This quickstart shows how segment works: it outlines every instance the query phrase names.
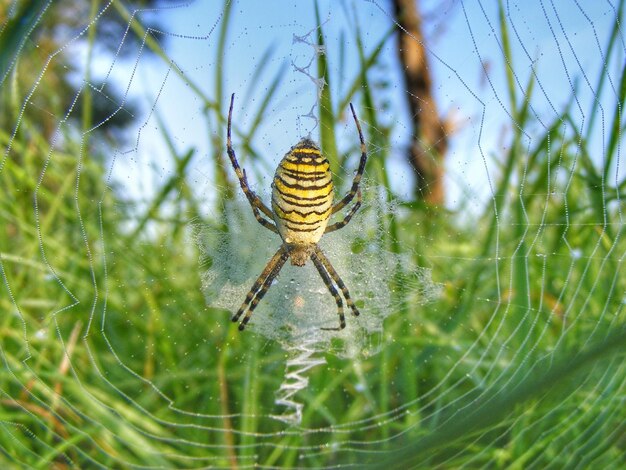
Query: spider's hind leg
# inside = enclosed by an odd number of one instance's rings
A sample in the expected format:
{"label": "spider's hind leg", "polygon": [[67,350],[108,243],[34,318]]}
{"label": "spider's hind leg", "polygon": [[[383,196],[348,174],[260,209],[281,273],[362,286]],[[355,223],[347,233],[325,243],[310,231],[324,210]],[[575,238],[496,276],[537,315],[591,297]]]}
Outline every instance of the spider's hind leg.
{"label": "spider's hind leg", "polygon": [[328,259],[318,246],[316,247],[311,257],[314,260],[314,256],[319,260],[332,279],[337,285],[341,291],[345,299],[348,306],[351,310],[354,316],[359,316],[360,312],[354,303],[351,297],[348,289],[343,281]]}
{"label": "spider's hind leg", "polygon": [[339,328],[324,328],[322,329],[339,330],[345,328],[345,320],[343,308],[343,304],[335,285],[340,289],[345,299],[348,306],[351,310],[354,316],[358,316],[360,313],[353,301],[345,284],[321,249],[316,246],[311,256],[311,258],[328,289],[335,299],[337,304],[340,323]]}
{"label": "spider's hind leg", "polygon": [[270,260],[251,288],[240,308],[232,318],[232,322],[237,322],[245,311],[244,317],[238,327],[241,332],[249,321],[254,310],[267,291],[289,257],[287,249],[282,245],[274,256]]}
{"label": "spider's hind leg", "polygon": [[321,277],[324,283],[336,301],[340,325],[339,328],[320,328],[323,330],[339,331],[345,328],[346,324],[342,300],[325,267],[318,257],[313,252],[311,258]]}

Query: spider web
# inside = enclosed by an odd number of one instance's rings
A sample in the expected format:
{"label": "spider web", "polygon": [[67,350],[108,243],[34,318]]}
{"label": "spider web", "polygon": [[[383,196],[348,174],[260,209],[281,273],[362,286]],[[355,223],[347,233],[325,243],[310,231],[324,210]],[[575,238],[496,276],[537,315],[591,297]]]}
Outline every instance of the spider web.
{"label": "spider web", "polygon": [[[80,5],[48,3],[27,7],[17,0],[0,10],[0,89],[2,93],[0,184],[0,272],[1,278],[0,462],[10,466],[137,467],[187,468],[395,466],[569,468],[624,466],[625,328],[626,280],[624,276],[622,116],[625,88],[622,2],[501,1],[427,2],[421,6],[435,94],[448,123],[449,150],[445,161],[447,206],[436,211],[413,201],[411,170],[405,160],[411,134],[404,82],[396,67],[395,20],[388,3],[375,1],[318,3],[289,2],[161,3],[142,8],[116,1]],[[285,266],[242,334],[229,319],[281,240],[256,222],[224,157],[226,96],[236,92],[233,145],[255,191],[268,203],[270,179],[279,160],[300,137],[335,133],[338,161],[334,177],[340,195],[348,188],[359,158],[357,134],[348,114],[330,123],[319,116],[329,89],[335,110],[354,83],[351,98],[364,129],[369,156],[362,209],[344,229],[325,236],[320,244],[352,293],[362,315],[346,315],[347,328],[339,332],[320,330],[337,322],[336,305],[313,267]],[[361,82],[360,45],[366,58],[374,57]],[[67,92],[53,79],[66,72],[73,87]],[[124,118],[123,137],[113,136],[112,123]],[[96,99],[110,105],[102,115],[93,112]],[[322,62],[330,80],[319,78]]]}
{"label": "spider web", "polygon": [[[338,322],[335,301],[310,262],[304,269],[286,264],[279,275],[280,282],[275,282],[276,288],[270,289],[254,312],[254,320],[245,330],[280,343],[289,356],[284,379],[277,392],[276,403],[288,407],[278,418],[293,424],[301,424],[303,404],[291,398],[308,385],[307,371],[312,367],[326,363],[321,353],[330,353],[343,358],[367,357],[380,352],[385,317],[401,310],[399,300],[392,294],[392,280],[400,270],[403,282],[410,286],[413,300],[417,305],[427,303],[438,295],[439,287],[433,283],[429,269],[414,266],[408,253],[395,254],[386,247],[385,234],[390,228],[380,223],[380,213],[393,217],[396,211],[390,208],[385,194],[377,194],[376,187],[369,191],[366,180],[363,184],[365,194],[372,193],[354,224],[323,237],[319,244],[349,287],[358,307],[368,313],[356,318],[347,312],[347,327],[340,331],[333,331]],[[248,204],[240,198],[224,207],[229,231],[215,231],[200,226],[196,232],[202,255],[213,266],[203,274],[203,288],[209,305],[231,312],[235,311],[244,299],[260,267],[270,258],[280,245],[278,236],[267,231],[260,232]]]}
{"label": "spider web", "polygon": [[[370,204],[366,203],[358,223],[324,237],[319,246],[333,260],[333,264],[348,285],[355,285],[353,294],[359,307],[367,308],[369,314],[361,319],[353,318],[346,330],[340,332],[324,329],[337,327],[336,303],[311,263],[303,269],[286,264],[281,271],[280,278],[289,287],[285,289],[271,289],[254,312],[255,322],[245,329],[282,343],[289,348],[301,345],[303,340],[326,344],[336,355],[348,357],[373,354],[378,349],[365,346],[364,341],[374,333],[382,333],[384,319],[398,308],[388,286],[398,264],[407,269],[406,279],[420,296],[421,302],[427,302],[437,295],[438,288],[432,282],[429,269],[412,267],[409,255],[396,254],[385,248],[384,233],[389,229],[378,224],[381,211],[394,216],[384,199],[375,194]],[[280,237],[269,232],[260,232],[248,204],[240,198],[226,205],[228,231],[215,231],[198,227],[197,239],[204,257],[208,257],[213,267],[203,274],[203,287],[209,304],[230,311],[242,302],[254,279],[250,274],[269,259],[280,246]],[[331,339],[343,339],[342,344],[330,345]]]}

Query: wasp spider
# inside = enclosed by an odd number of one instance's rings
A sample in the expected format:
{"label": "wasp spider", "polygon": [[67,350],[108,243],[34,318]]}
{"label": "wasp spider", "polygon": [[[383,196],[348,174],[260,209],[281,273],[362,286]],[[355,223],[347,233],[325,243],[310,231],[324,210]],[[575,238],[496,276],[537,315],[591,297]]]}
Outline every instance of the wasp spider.
{"label": "wasp spider", "polygon": [[[355,305],[345,284],[317,244],[323,234],[335,231],[346,226],[361,205],[360,181],[365,168],[367,153],[361,128],[352,104],[350,106],[360,139],[361,155],[360,162],[350,190],[340,201],[333,205],[334,190],[329,162],[314,142],[306,137],[290,149],[278,165],[272,184],[272,202],[270,210],[249,187],[245,171],[239,166],[231,140],[231,125],[234,97],[233,93],[230,103],[227,132],[227,152],[242,189],[259,223],[282,238],[283,243],[268,263],[252,286],[239,310],[231,319],[236,323],[245,312],[238,329],[243,330],[249,321],[254,310],[269,288],[289,257],[294,266],[304,266],[307,260],[311,259],[326,286],[336,301],[339,319],[339,328],[323,328],[337,331],[346,327],[342,298],[338,293],[339,288],[354,316],[359,316],[359,311]],[[328,225],[330,216],[350,204],[356,195],[357,200],[341,221]]]}

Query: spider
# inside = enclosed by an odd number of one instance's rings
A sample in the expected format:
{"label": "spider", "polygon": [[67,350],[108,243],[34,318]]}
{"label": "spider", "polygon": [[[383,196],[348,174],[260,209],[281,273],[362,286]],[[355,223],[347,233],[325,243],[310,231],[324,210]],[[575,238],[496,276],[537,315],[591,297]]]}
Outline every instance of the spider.
{"label": "spider", "polygon": [[[267,264],[247,294],[244,301],[231,321],[236,322],[246,312],[238,328],[243,331],[254,310],[268,290],[289,257],[294,266],[304,266],[310,257],[326,286],[336,302],[339,319],[339,328],[321,328],[327,330],[343,330],[346,325],[342,299],[337,289],[341,290],[347,304],[355,317],[360,313],[355,305],[345,284],[328,259],[317,244],[323,235],[340,229],[348,224],[361,205],[362,196],[359,186],[366,165],[367,155],[363,134],[352,103],[350,107],[359,134],[361,153],[360,162],[350,190],[340,201],[333,205],[333,185],[329,162],[312,140],[304,138],[289,150],[278,165],[272,184],[272,194],[271,209],[267,207],[249,187],[245,170],[240,168],[231,140],[231,127],[234,97],[232,93],[229,109],[227,131],[227,152],[241,187],[251,207],[257,222],[281,237],[283,243]],[[341,210],[353,200],[356,194],[357,200],[341,221],[328,225],[330,216]]]}

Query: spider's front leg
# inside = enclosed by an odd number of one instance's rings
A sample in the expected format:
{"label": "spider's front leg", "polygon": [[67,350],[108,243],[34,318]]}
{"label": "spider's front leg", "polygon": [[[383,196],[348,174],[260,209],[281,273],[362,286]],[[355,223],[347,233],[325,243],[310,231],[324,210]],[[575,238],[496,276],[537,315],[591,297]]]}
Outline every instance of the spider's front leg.
{"label": "spider's front leg", "polygon": [[345,216],[343,220],[327,226],[324,233],[329,233],[340,229],[344,227],[349,223],[351,219],[361,206],[362,200],[361,190],[359,188],[357,191],[357,201],[348,212]]}
{"label": "spider's front leg", "polygon": [[[255,217],[258,222],[266,228],[273,232],[278,234],[279,232],[275,224],[262,217],[262,216],[259,210],[260,209],[262,210],[260,206],[258,206],[256,202],[257,200],[261,204],[263,204],[259,198],[254,195],[256,198],[256,201],[251,201],[249,200]],[[247,179],[246,174],[244,169],[243,172],[243,178],[247,186]]]}
{"label": "spider's front leg", "polygon": [[277,227],[271,222],[263,218],[259,211],[263,212],[270,220],[274,219],[271,211],[254,192],[249,186],[245,170],[242,170],[239,164],[234,150],[232,146],[231,131],[233,104],[234,106],[234,92],[231,97],[228,117],[227,134],[227,153],[242,189],[247,199],[251,206],[256,219],[259,223],[275,233],[279,233]]}
{"label": "spider's front leg", "polygon": [[[359,185],[364,172],[367,159],[367,153],[364,139],[361,127],[353,107],[351,103],[349,104],[356,124],[359,136],[360,142],[361,156],[358,169],[356,173],[350,190],[346,196],[333,206],[331,213],[332,215],[342,209],[351,202],[355,195],[359,196],[357,204],[360,206],[361,195]],[[354,212],[350,211],[350,218]]]}

